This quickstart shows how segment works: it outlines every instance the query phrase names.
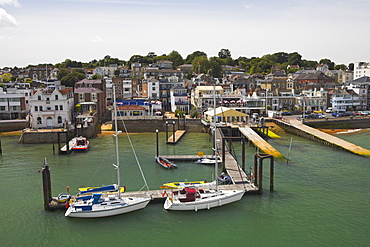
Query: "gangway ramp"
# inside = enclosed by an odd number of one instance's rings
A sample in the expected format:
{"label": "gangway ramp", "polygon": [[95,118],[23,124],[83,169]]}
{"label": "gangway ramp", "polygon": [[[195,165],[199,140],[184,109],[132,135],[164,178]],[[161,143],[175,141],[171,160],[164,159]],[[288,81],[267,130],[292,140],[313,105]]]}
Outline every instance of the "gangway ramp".
{"label": "gangway ramp", "polygon": [[274,156],[274,158],[283,158],[284,156],[278,151],[273,147],[259,135],[251,128],[249,127],[239,127],[240,132],[247,138],[257,147],[263,152],[267,154],[270,154]]}

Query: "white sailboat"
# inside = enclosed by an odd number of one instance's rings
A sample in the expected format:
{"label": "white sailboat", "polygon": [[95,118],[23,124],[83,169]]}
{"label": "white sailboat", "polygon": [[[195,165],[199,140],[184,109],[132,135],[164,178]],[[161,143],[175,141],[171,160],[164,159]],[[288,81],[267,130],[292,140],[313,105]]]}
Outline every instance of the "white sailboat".
{"label": "white sailboat", "polygon": [[[174,191],[169,194],[166,199],[164,205],[164,209],[169,210],[178,210],[182,211],[189,210],[197,211],[203,209],[208,209],[220,206],[238,201],[242,198],[245,192],[244,190],[218,190],[217,185],[217,179],[216,184],[215,189],[204,189],[193,187],[186,187],[179,191]],[[216,116],[215,84],[214,86],[214,152],[216,158],[217,156]],[[217,178],[218,174],[218,159],[215,159],[215,177]]]}
{"label": "white sailboat", "polygon": [[72,199],[65,214],[68,217],[91,218],[104,217],[127,213],[133,211],[145,208],[151,199],[149,195],[146,197],[133,197],[135,196],[127,197],[121,195],[120,184],[120,169],[118,149],[118,136],[119,132],[117,126],[117,113],[116,104],[115,89],[113,86],[114,102],[115,130],[116,162],[118,163],[113,165],[117,171],[118,183],[107,186],[88,189],[79,193],[79,195]]}

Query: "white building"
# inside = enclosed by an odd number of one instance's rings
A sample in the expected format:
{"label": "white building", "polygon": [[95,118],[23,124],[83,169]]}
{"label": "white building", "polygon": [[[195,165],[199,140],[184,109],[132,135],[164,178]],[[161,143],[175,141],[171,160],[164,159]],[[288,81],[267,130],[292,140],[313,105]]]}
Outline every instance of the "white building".
{"label": "white building", "polygon": [[370,63],[364,62],[355,62],[354,65],[354,75],[353,79],[357,79],[364,76],[370,76]]}
{"label": "white building", "polygon": [[0,120],[6,120],[22,118],[24,119],[26,115],[25,97],[24,94],[20,93],[13,93],[7,94],[9,93],[4,92],[2,87],[0,87]]}
{"label": "white building", "polygon": [[172,88],[171,87],[170,94],[171,110],[173,113],[177,109],[181,111],[184,111],[187,115],[189,112],[189,103],[187,90],[186,88],[179,85]]}
{"label": "white building", "polygon": [[30,123],[32,128],[61,128],[66,127],[68,123],[72,122],[72,114],[74,105],[73,92],[72,87],[67,89],[53,89],[39,90],[35,92],[29,99],[31,118]]}

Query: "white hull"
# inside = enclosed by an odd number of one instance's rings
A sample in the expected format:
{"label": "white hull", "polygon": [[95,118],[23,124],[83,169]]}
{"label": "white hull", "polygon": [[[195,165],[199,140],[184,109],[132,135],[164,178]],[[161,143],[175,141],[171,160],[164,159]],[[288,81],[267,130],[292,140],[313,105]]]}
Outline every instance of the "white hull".
{"label": "white hull", "polygon": [[[212,165],[216,164],[216,160],[214,159],[202,158],[198,160],[194,163],[201,164]],[[219,158],[219,160],[217,160],[217,163],[221,163],[222,162]]]}
{"label": "white hull", "polygon": [[177,196],[172,196],[167,197],[164,205],[164,209],[169,210],[173,210],[188,211],[190,210],[195,211],[203,209],[208,209],[212,208],[235,202],[240,200],[244,194],[245,190],[235,190],[237,191],[229,190],[225,190],[223,191],[215,191],[208,193],[201,194],[200,193],[201,197],[192,202],[181,202]]}
{"label": "white hull", "polygon": [[149,198],[131,198],[124,198],[120,204],[110,205],[106,205],[97,204],[92,206],[91,210],[87,210],[85,211],[81,209],[77,209],[75,206],[79,204],[80,202],[70,205],[65,214],[65,216],[69,217],[86,218],[92,218],[105,217],[117,215],[126,213],[145,208],[151,199]]}

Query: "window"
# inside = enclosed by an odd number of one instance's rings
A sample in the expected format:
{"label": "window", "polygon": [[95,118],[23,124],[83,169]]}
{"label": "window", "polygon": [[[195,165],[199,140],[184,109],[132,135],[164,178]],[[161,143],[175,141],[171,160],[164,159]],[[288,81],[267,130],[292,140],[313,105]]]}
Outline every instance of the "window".
{"label": "window", "polygon": [[55,100],[58,100],[58,96],[60,95],[55,95]]}
{"label": "window", "polygon": [[42,124],[42,120],[41,117],[38,117],[37,120],[37,124],[41,125]]}
{"label": "window", "polygon": [[43,111],[43,106],[39,106],[40,111]]}
{"label": "window", "polygon": [[37,113],[38,110],[38,106],[35,106],[34,108]]}
{"label": "window", "polygon": [[50,111],[51,109],[51,107],[49,105],[47,108],[47,111]]}
{"label": "window", "polygon": [[55,105],[55,109],[57,112],[58,109],[58,105]]}
{"label": "window", "polygon": [[62,117],[60,116],[58,116],[57,120],[59,125],[60,124],[62,123]]}
{"label": "window", "polygon": [[0,111],[5,111],[6,110],[5,106],[0,106]]}
{"label": "window", "polygon": [[39,94],[38,99],[39,100],[41,100],[41,96]]}
{"label": "window", "polygon": [[63,105],[60,105],[59,108],[61,110],[63,110]]}

